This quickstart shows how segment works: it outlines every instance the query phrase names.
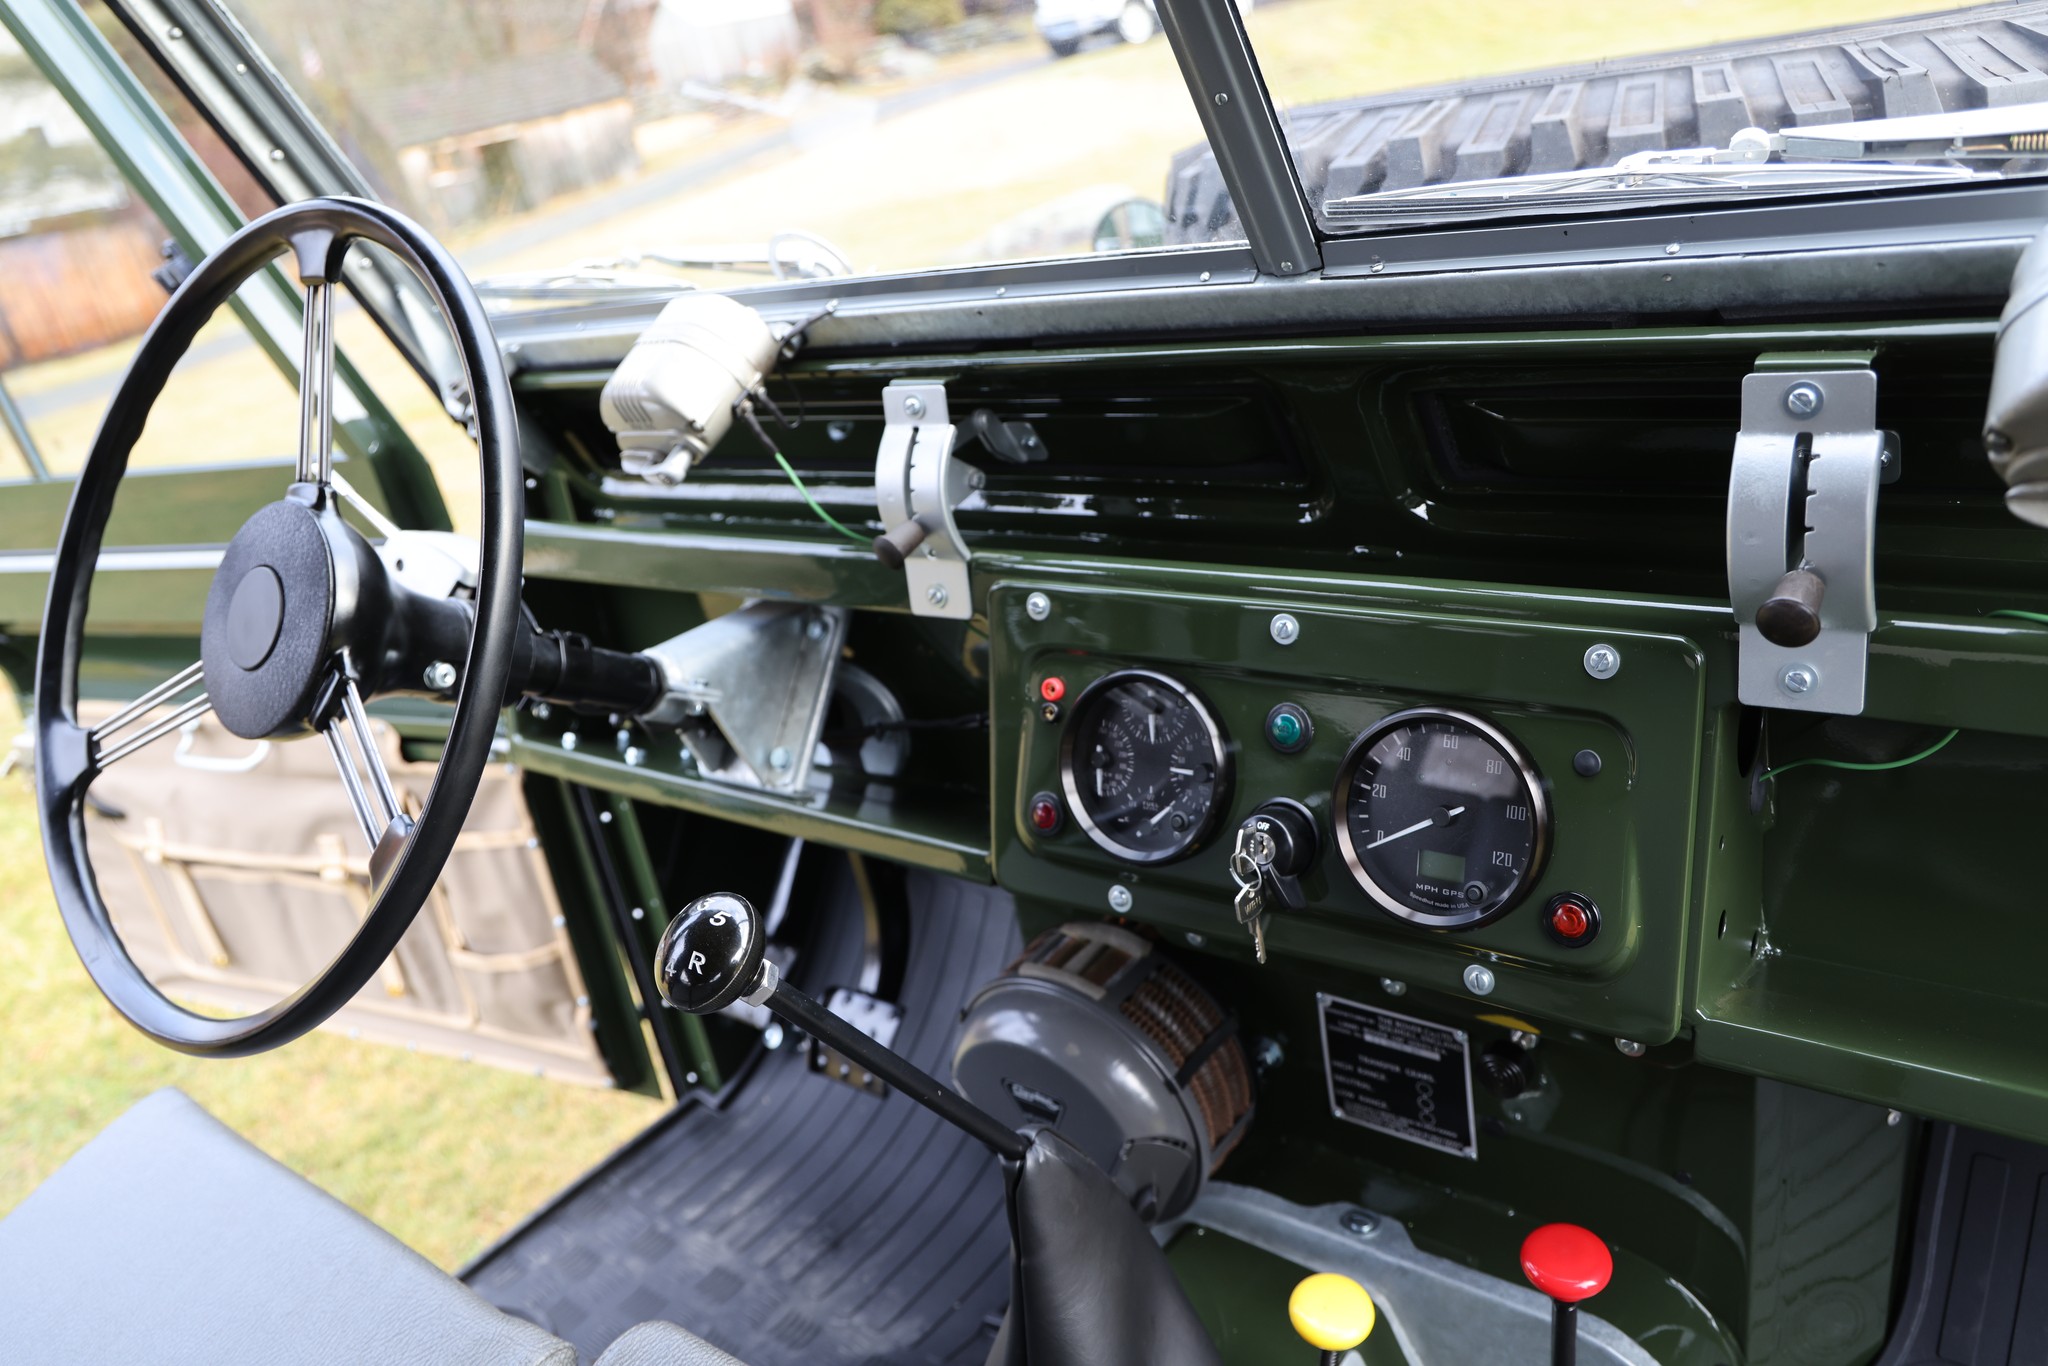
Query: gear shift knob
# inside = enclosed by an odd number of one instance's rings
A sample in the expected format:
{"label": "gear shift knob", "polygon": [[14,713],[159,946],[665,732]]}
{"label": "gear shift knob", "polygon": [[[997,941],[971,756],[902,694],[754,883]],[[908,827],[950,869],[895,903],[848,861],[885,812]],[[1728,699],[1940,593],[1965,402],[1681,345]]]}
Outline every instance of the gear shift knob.
{"label": "gear shift knob", "polygon": [[657,946],[655,964],[661,994],[674,1007],[692,1015],[715,1013],[743,998],[761,1005],[777,983],[775,969],[764,960],[765,937],[759,916],[750,903],[736,895],[717,893],[694,900],[672,919]]}
{"label": "gear shift knob", "polygon": [[1028,1140],[781,979],[773,962],[765,958],[765,931],[757,911],[744,897],[716,892],[689,903],[670,922],[657,946],[655,968],[661,994],[670,1005],[692,1015],[713,1014],[740,1000],[766,1008],[983,1143],[1000,1156],[1020,1162],[1031,1146]]}
{"label": "gear shift knob", "polygon": [[1540,1227],[1527,1236],[1520,1251],[1523,1271],[1532,1284],[1553,1301],[1553,1335],[1552,1366],[1574,1366],[1576,1359],[1578,1303],[1600,1293],[1608,1284],[1613,1272],[1613,1256],[1605,1243],[1593,1232],[1572,1224],[1556,1223]]}
{"label": "gear shift knob", "polygon": [[1352,1278],[1334,1273],[1317,1273],[1299,1282],[1289,1297],[1289,1317],[1296,1330],[1306,1341],[1320,1350],[1322,1366],[1335,1366],[1346,1354],[1363,1343],[1376,1325],[1377,1310],[1368,1292]]}

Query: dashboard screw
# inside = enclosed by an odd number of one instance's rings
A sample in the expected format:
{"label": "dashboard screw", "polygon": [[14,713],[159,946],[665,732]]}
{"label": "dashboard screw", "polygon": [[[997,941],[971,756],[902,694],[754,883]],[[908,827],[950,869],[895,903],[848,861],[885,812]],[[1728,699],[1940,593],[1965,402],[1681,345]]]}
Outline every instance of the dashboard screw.
{"label": "dashboard screw", "polygon": [[1824,396],[1818,386],[1810,382],[1802,381],[1788,388],[1784,396],[1784,406],[1792,416],[1804,418],[1817,414],[1823,408]]}
{"label": "dashboard screw", "polygon": [[1887,1126],[1895,1127],[1901,1124],[1903,1120],[1903,1113],[1896,1109],[1888,1109],[1886,1119]]}
{"label": "dashboard screw", "polygon": [[1108,903],[1112,910],[1120,914],[1127,913],[1132,909],[1133,897],[1129,888],[1121,884],[1111,885],[1108,894]]}
{"label": "dashboard screw", "polygon": [[912,418],[921,418],[926,413],[926,406],[922,398],[914,393],[905,397],[903,407],[906,414]]}
{"label": "dashboard screw", "polygon": [[1379,984],[1383,992],[1394,997],[1404,996],[1408,988],[1405,982],[1389,977],[1381,977]]}
{"label": "dashboard screw", "polygon": [[1786,669],[1781,677],[1781,684],[1786,691],[1793,694],[1803,694],[1811,691],[1817,681],[1817,674],[1811,667],[1802,665],[1796,665]]}
{"label": "dashboard screw", "polygon": [[436,692],[446,692],[454,686],[457,678],[457,670],[452,663],[445,661],[434,661],[427,666],[423,673],[423,680],[427,687]]}
{"label": "dashboard screw", "polygon": [[1618,1051],[1626,1057],[1635,1058],[1641,1058],[1646,1052],[1646,1046],[1638,1041],[1621,1038],[1616,1038],[1614,1042]]}
{"label": "dashboard screw", "polygon": [[1033,621],[1044,621],[1049,618],[1052,608],[1049,597],[1044,592],[1033,592],[1027,597],[1025,606],[1027,615]]}
{"label": "dashboard screw", "polygon": [[929,603],[936,607],[943,607],[948,601],[948,594],[946,589],[943,585],[935,583],[928,587],[925,595]]}
{"label": "dashboard screw", "polygon": [[1269,627],[1269,633],[1274,641],[1282,645],[1292,645],[1299,637],[1301,628],[1296,618],[1287,613],[1278,613],[1272,617]]}
{"label": "dashboard screw", "polygon": [[1621,666],[1621,657],[1617,648],[1607,643],[1598,643],[1588,648],[1583,659],[1585,671],[1594,679],[1605,680],[1614,677]]}
{"label": "dashboard screw", "polygon": [[560,738],[560,747],[566,751],[573,751],[577,749],[579,738],[575,731],[565,731]]}
{"label": "dashboard screw", "polygon": [[792,755],[788,748],[777,746],[769,755],[770,766],[778,772],[788,770],[792,762]]}
{"label": "dashboard screw", "polygon": [[1480,996],[1490,995],[1495,988],[1496,982],[1494,973],[1484,965],[1475,963],[1467,966],[1463,971],[1462,978],[1464,985],[1472,994]]}

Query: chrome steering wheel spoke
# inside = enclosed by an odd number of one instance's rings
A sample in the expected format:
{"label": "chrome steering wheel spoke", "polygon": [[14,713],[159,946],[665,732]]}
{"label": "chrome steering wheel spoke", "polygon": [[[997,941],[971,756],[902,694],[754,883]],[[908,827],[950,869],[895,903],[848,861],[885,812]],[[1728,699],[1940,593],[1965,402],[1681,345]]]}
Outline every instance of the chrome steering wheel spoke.
{"label": "chrome steering wheel spoke", "polygon": [[296,477],[298,482],[326,487],[332,478],[333,419],[332,414],[335,363],[334,320],[334,284],[323,278],[305,282],[304,334],[300,379],[301,412]]}
{"label": "chrome steering wheel spoke", "polygon": [[177,703],[169,715],[149,720],[150,714],[204,681],[203,665],[196,661],[115,712],[88,731],[88,748],[93,770],[102,770],[175,730],[198,720],[212,709],[206,692]]}

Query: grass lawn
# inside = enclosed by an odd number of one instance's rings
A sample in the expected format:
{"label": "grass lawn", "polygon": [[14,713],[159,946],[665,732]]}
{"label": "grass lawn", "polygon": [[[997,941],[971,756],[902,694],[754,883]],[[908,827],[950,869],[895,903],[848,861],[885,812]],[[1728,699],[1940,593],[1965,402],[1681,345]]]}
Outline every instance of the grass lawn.
{"label": "grass lawn", "polygon": [[[0,1031],[0,1212],[11,1208],[88,1139],[138,1099],[165,1085],[179,1086],[244,1137],[354,1207],[445,1268],[458,1265],[661,1113],[656,1103],[638,1095],[585,1089],[318,1033],[262,1057],[236,1061],[201,1061],[160,1049],[119,1020],[91,986],[59,921],[47,882],[29,782],[20,770],[0,782]],[[0,742],[12,739],[20,724],[12,698],[0,692]]]}

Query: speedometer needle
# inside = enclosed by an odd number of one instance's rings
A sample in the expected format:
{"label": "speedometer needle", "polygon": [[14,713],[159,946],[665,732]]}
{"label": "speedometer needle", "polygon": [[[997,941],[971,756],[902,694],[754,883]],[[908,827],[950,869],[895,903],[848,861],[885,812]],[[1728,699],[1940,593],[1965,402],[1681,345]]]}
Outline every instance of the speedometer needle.
{"label": "speedometer needle", "polygon": [[1369,850],[1424,830],[1463,813],[1467,807],[1461,806],[1446,810],[1435,816],[1413,824],[1398,831],[1383,835],[1366,846]]}

